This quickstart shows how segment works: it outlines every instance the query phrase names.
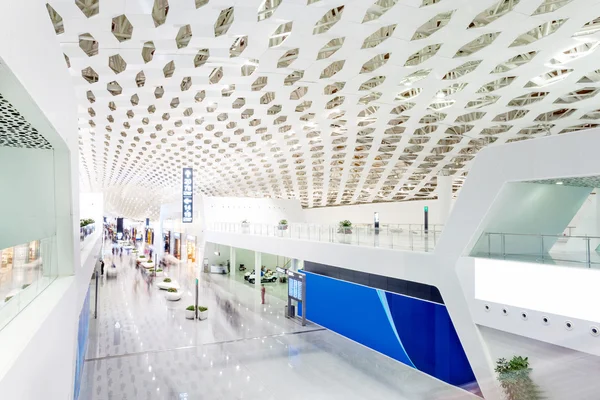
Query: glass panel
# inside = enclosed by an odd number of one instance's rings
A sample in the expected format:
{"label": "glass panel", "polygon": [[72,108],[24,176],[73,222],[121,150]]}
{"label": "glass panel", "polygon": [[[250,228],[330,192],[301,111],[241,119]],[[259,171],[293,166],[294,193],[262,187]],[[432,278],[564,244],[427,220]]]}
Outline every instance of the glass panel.
{"label": "glass panel", "polygon": [[337,225],[325,225],[301,223],[290,223],[286,225],[258,224],[243,222],[238,224],[229,222],[217,222],[210,224],[209,229],[217,231],[296,239],[313,241],[317,241],[383,248],[429,252],[433,251],[443,229],[443,225],[429,225],[427,230],[421,224],[393,224],[381,225],[377,233],[372,224],[358,224],[343,228]]}
{"label": "glass panel", "polygon": [[58,267],[53,253],[55,238],[47,238],[0,250],[0,330],[5,326],[55,279],[58,274]]}
{"label": "glass panel", "polygon": [[560,235],[549,235],[493,232],[484,232],[469,254],[473,257],[498,258],[512,260],[593,268],[600,268],[600,237]]}

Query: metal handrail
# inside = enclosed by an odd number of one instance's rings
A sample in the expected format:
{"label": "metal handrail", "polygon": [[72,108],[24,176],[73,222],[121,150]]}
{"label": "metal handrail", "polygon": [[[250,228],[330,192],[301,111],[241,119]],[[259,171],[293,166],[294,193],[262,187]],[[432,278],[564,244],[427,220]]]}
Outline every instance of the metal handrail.
{"label": "metal handrail", "polygon": [[[500,257],[506,260],[507,256],[536,257],[536,261],[546,262],[547,261],[554,261],[584,264],[591,268],[592,264],[598,264],[598,262],[593,262],[591,257],[592,253],[590,244],[591,240],[595,240],[600,241],[600,237],[583,235],[571,236],[550,234],[517,233],[495,232],[483,232],[480,238],[471,251],[471,256],[479,257],[486,255],[490,258]],[[550,256],[549,253],[552,248],[557,242],[544,242],[544,238],[564,239],[570,239],[581,240],[585,247],[576,252],[581,255],[580,259],[575,258],[567,259],[561,259]],[[511,245],[517,247],[517,251],[522,251],[515,253],[514,247],[511,252],[507,252],[506,239],[511,237],[530,238],[539,240],[538,245],[530,241],[515,243]],[[497,242],[492,246],[491,237],[500,237],[499,247]],[[552,244],[549,248],[545,245]],[[585,261],[581,260],[585,256]]]}
{"label": "metal handrail", "polygon": [[545,237],[568,238],[575,238],[584,239],[588,238],[593,239],[600,239],[600,236],[577,235],[571,236],[552,234],[546,234],[524,233],[517,233],[495,232],[484,232],[483,236],[484,235],[500,235],[519,236],[523,236],[538,237],[542,236]]}
{"label": "metal handrail", "polygon": [[291,223],[284,226],[278,224],[223,222],[208,223],[208,230],[266,236],[324,242],[349,244],[353,245],[432,252],[443,229],[443,225],[429,225],[426,231],[424,224],[392,224],[380,226],[377,231],[372,224],[367,225],[355,224],[349,229],[350,232],[340,231],[339,225],[334,225],[303,223]]}

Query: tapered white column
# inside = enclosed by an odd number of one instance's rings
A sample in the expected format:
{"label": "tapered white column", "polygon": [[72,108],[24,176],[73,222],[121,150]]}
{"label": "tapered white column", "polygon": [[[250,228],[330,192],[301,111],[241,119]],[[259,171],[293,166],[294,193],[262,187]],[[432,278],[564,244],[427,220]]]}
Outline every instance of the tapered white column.
{"label": "tapered white column", "polygon": [[442,225],[446,224],[448,217],[450,213],[451,206],[452,192],[452,188],[453,176],[438,176],[437,178],[438,210],[439,219],[437,223]]}
{"label": "tapered white column", "polygon": [[261,253],[259,252],[255,252],[255,269],[254,267],[255,273],[255,287],[260,293],[261,283],[261,272],[262,260]]}
{"label": "tapered white column", "polygon": [[229,256],[230,262],[230,270],[231,268],[230,276],[235,277],[237,269],[236,258],[236,251],[235,247],[231,246],[230,247],[230,258]]}

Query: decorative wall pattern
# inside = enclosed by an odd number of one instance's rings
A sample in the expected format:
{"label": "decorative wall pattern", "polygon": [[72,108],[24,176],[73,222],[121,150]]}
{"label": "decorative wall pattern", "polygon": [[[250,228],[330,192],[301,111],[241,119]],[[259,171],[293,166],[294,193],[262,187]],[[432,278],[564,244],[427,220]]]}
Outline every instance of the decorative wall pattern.
{"label": "decorative wall pattern", "polygon": [[0,146],[39,149],[52,149],[51,145],[12,105],[0,93]]}

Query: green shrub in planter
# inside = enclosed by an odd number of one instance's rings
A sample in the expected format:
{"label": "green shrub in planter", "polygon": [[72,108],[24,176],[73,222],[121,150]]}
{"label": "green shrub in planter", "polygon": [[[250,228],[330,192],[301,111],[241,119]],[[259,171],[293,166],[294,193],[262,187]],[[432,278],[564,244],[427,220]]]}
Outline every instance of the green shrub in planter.
{"label": "green shrub in planter", "polygon": [[198,311],[201,312],[207,311],[208,309],[207,307],[199,306],[198,307]]}
{"label": "green shrub in planter", "polygon": [[186,310],[189,311],[195,311],[195,306],[193,305],[191,305],[187,307]]}
{"label": "green shrub in planter", "polygon": [[170,288],[166,290],[168,291],[166,292],[176,293],[177,291],[178,290],[174,288]]}
{"label": "green shrub in planter", "polygon": [[352,223],[348,220],[344,220],[340,222],[339,221],[338,233],[348,234],[352,234]]}
{"label": "green shrub in planter", "polygon": [[147,263],[149,264],[154,262],[152,260],[148,260]]}
{"label": "green shrub in planter", "polygon": [[29,284],[23,284],[22,287],[22,289],[25,289],[29,286],[31,285]]}
{"label": "green shrub in planter", "polygon": [[163,281],[163,282],[168,283],[172,282],[173,281],[169,278],[165,278]]}
{"label": "green shrub in planter", "polygon": [[9,296],[5,298],[5,302],[7,302],[14,296]]}
{"label": "green shrub in planter", "polygon": [[498,379],[503,390],[506,395],[506,400],[540,400],[544,398],[538,386],[533,381],[529,375],[532,370],[529,366],[529,362],[527,357],[515,356],[509,361],[503,358],[498,359],[496,363],[495,371],[498,375]]}
{"label": "green shrub in planter", "polygon": [[284,219],[283,219],[279,221],[279,224],[282,225],[288,225],[288,221]]}
{"label": "green shrub in planter", "polygon": [[161,269],[157,269],[156,271],[157,273],[162,272],[164,271]]}
{"label": "green shrub in planter", "polygon": [[140,255],[139,258],[146,258],[145,255]]}

